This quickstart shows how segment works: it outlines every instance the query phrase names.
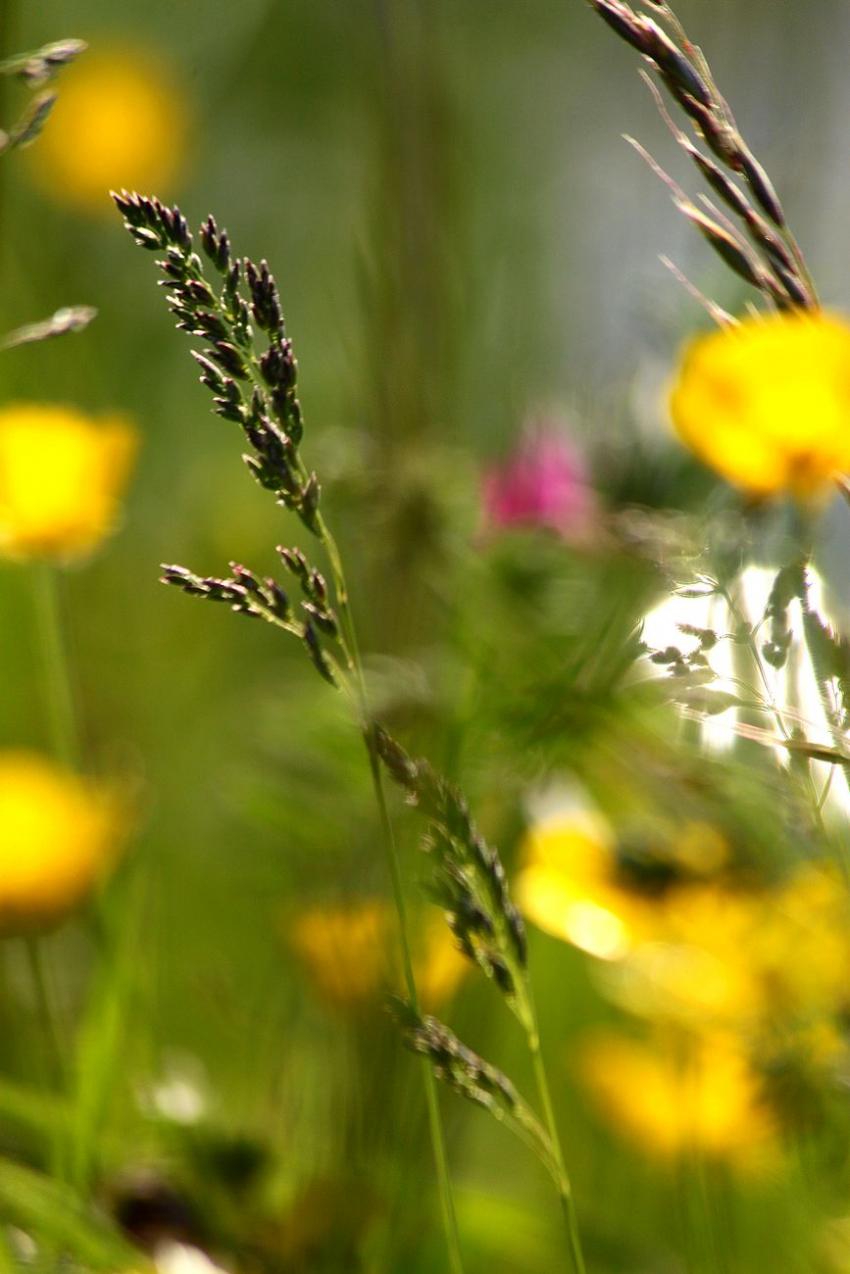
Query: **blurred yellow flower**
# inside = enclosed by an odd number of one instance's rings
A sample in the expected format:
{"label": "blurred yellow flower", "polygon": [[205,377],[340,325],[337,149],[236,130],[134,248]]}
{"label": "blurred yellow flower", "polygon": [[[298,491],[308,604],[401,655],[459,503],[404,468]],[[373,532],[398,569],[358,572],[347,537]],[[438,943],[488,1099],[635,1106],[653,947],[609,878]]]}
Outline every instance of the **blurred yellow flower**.
{"label": "blurred yellow flower", "polygon": [[609,984],[621,1004],[642,1016],[704,1026],[710,1025],[763,1035],[800,1029],[812,1030],[817,1023],[827,1023],[850,1005],[846,971],[850,964],[850,897],[841,879],[822,869],[807,865],[777,887],[748,891],[709,886],[679,890],[668,899],[658,939],[632,949]]}
{"label": "blurred yellow flower", "polygon": [[120,417],[110,417],[98,423],[73,407],[22,403],[0,407],[0,554],[15,558],[70,558],[90,552],[113,528],[138,443],[134,429]]}
{"label": "blurred yellow flower", "polygon": [[91,892],[113,861],[120,836],[113,803],[79,778],[34,753],[10,751],[0,754],[0,933],[5,935],[52,924],[65,916]]}
{"label": "blurred yellow flower", "polygon": [[712,469],[756,498],[788,493],[804,499],[826,489],[833,478],[850,470],[850,325],[837,315],[797,313],[746,319],[737,326],[697,338],[686,350],[670,402],[674,425],[683,441]]}
{"label": "blurred yellow flower", "polygon": [[552,816],[529,829],[516,889],[520,903],[528,918],[547,932],[607,963],[600,984],[620,1006],[650,1021],[694,1030],[739,1033],[770,1051],[778,1039],[802,1041],[830,1028],[850,1007],[846,970],[850,967],[850,892],[841,876],[819,865],[803,865],[779,882],[746,887],[732,883],[728,875],[729,847],[716,829],[698,822],[686,822],[675,837],[659,828],[657,853],[651,838],[647,846],[616,843],[612,830],[596,817],[570,812]]}
{"label": "blurred yellow flower", "polygon": [[382,899],[368,899],[360,902],[332,907],[313,907],[299,915],[289,929],[288,938],[291,946],[305,966],[316,989],[322,998],[337,1007],[357,1005],[371,998],[386,976],[389,913]]}
{"label": "blurred yellow flower", "polygon": [[724,865],[729,850],[716,830],[700,823],[686,823],[674,845],[659,831],[660,850],[655,856],[651,851],[640,859],[620,852],[612,831],[601,817],[585,810],[553,814],[530,827],[523,848],[524,867],[516,884],[520,905],[530,919],[546,931],[605,961],[621,959],[635,944],[661,936],[668,896],[679,891],[680,883],[717,870]]}
{"label": "blurred yellow flower", "polygon": [[523,853],[526,864],[519,874],[516,889],[519,906],[531,920],[545,931],[603,959],[620,959],[636,938],[648,929],[643,901],[634,898],[617,884],[614,868],[612,832],[602,820],[586,814],[569,812],[552,816],[532,826],[526,836]]}
{"label": "blurred yellow flower", "polygon": [[[372,898],[345,905],[310,908],[286,926],[289,944],[302,961],[319,995],[334,1007],[354,1007],[373,999],[391,979],[394,955],[393,949],[395,921],[393,910],[385,900]],[[442,916],[429,912],[416,941],[414,952],[414,971],[418,992],[424,1007],[430,1008],[451,996],[470,965],[460,953]],[[396,970],[395,981],[401,980]]]}
{"label": "blurred yellow flower", "polygon": [[769,1165],[777,1150],[774,1119],[762,1095],[760,1077],[734,1040],[717,1034],[691,1039],[657,1039],[652,1046],[607,1031],[586,1040],[578,1055],[579,1073],[604,1118],[626,1137],[651,1154],[672,1158],[698,1152],[746,1170]]}
{"label": "blurred yellow flower", "polygon": [[424,1009],[432,1009],[452,996],[470,969],[470,962],[461,952],[442,914],[430,913],[423,929],[414,969],[419,996]]}
{"label": "blurred yellow flower", "polygon": [[63,76],[62,88],[48,126],[33,151],[33,166],[41,184],[56,198],[85,210],[109,214],[113,208],[107,192],[114,187],[166,193],[184,162],[187,140],[187,108],[184,96],[158,55],[116,48],[88,53]]}

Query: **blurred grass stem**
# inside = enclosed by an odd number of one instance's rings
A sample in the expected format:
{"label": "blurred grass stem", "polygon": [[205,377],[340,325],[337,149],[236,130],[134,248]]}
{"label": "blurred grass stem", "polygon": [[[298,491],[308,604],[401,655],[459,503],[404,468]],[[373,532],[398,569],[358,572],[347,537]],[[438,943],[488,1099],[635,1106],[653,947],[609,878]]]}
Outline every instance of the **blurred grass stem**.
{"label": "blurred grass stem", "polygon": [[557,1188],[562,1210],[574,1274],[587,1274],[580,1238],[572,1187],[567,1170],[553,1105],[549,1083],[541,1048],[538,1021],[529,983],[526,979],[525,992],[529,1022],[527,1033],[528,1046],[531,1055],[536,1085],[558,1174]]}
{"label": "blurred grass stem", "polygon": [[51,746],[57,759],[68,768],[74,768],[79,762],[79,731],[62,612],[60,585],[57,568],[48,563],[36,563],[32,569],[37,629],[46,686],[46,712]]}
{"label": "blurred grass stem", "polygon": [[[45,705],[50,746],[57,761],[68,769],[76,769],[79,763],[79,733],[62,612],[58,569],[49,562],[38,562],[31,566],[37,630],[46,690]],[[26,938],[25,944],[46,1050],[51,1060],[53,1082],[59,1091],[68,1092],[68,1079],[64,1042],[60,1036],[53,981],[41,941],[37,938]],[[66,1173],[68,1148],[62,1133],[57,1133],[52,1149],[55,1171],[60,1178]]]}
{"label": "blurred grass stem", "polygon": [[[15,52],[12,46],[15,39],[16,24],[16,0],[0,0],[0,61]],[[4,223],[6,204],[6,162],[0,165],[0,253],[2,253],[7,237]],[[0,130],[8,125],[7,115],[9,104],[9,76],[0,75]]]}
{"label": "blurred grass stem", "polygon": [[[60,1038],[52,984],[44,958],[43,946],[37,937],[25,937],[23,942],[44,1043],[44,1073],[49,1076],[48,1082],[59,1092],[65,1092],[67,1079],[63,1043]],[[67,1159],[67,1148],[64,1125],[58,1120],[49,1135],[49,1161],[52,1174],[59,1180],[64,1179]],[[42,1268],[46,1271],[58,1271],[60,1267],[59,1249],[51,1242],[44,1247]]]}
{"label": "blurred grass stem", "polygon": [[64,1086],[65,1072],[62,1043],[57,1023],[58,1019],[51,983],[43,956],[43,948],[38,938],[28,937],[23,941],[36,1004],[37,1014],[41,1024],[45,1042],[46,1069],[49,1069],[52,1082],[60,1089]]}
{"label": "blurred grass stem", "polygon": [[[388,811],[379,761],[374,744],[371,730],[367,730],[365,737],[373,783],[390,869],[394,899],[398,915],[404,976],[408,998],[415,1012],[419,1014],[419,1004],[409,940],[409,926],[398,852]],[[451,1274],[464,1274],[454,1202],[449,1173],[448,1159],[435,1079],[430,1061],[426,1056],[420,1061],[424,1080],[430,1135],[438,1180]]]}
{"label": "blurred grass stem", "polygon": [[[721,585],[720,594],[727,606],[730,614],[740,632],[745,633],[744,647],[748,653],[764,693],[765,706],[774,717],[777,727],[785,740],[792,740],[793,732],[786,723],[781,709],[774,695],[760,650],[747,617],[728,587]],[[810,766],[806,771],[805,786],[812,806],[814,819],[820,830],[824,832],[823,807],[828,791],[828,787],[819,797]]]}

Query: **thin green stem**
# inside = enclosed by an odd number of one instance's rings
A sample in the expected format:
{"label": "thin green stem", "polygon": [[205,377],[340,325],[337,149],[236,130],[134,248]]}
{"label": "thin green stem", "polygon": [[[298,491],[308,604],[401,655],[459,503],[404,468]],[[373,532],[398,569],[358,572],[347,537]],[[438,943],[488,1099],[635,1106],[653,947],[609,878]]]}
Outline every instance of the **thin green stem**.
{"label": "thin green stem", "polygon": [[[409,924],[400,859],[385,794],[380,758],[376,749],[358,640],[349,601],[349,595],[342,558],[334,537],[320,515],[317,524],[319,537],[325,549],[332,573],[342,633],[342,645],[354,676],[363,737],[368,756],[374,794],[378,809],[398,923],[403,972],[407,995],[414,1012],[419,1013],[419,1001],[412,955]],[[439,1191],[451,1274],[463,1274],[463,1264],[444,1131],[439,1106],[436,1082],[429,1059],[423,1057],[422,1066],[430,1135]]]}
{"label": "thin green stem", "polygon": [[[45,692],[45,707],[50,745],[57,761],[69,769],[79,768],[80,744],[75,700],[63,621],[58,570],[51,563],[36,563],[32,569],[37,631],[43,669]],[[59,1090],[67,1093],[71,1082],[70,1066],[66,1064],[66,1048],[60,1034],[51,973],[38,938],[25,940],[46,1048],[53,1060],[53,1080]],[[53,1147],[54,1168],[59,1177],[67,1174],[69,1146],[62,1133],[57,1133]]]}
{"label": "thin green stem", "polygon": [[739,631],[746,634],[745,644],[764,692],[766,706],[775,719],[778,728],[785,739],[790,739],[791,733],[787,727],[781,711],[775,699],[758,646],[752,634],[750,623],[741,610],[729,589],[721,585],[720,595],[723,599]]}
{"label": "thin green stem", "polygon": [[76,708],[61,610],[57,569],[48,563],[37,563],[32,569],[37,628],[46,689],[45,704],[51,746],[57,758],[62,764],[72,768],[78,765],[80,750]]}
{"label": "thin green stem", "polygon": [[[822,710],[833,742],[839,750],[843,750],[846,744],[846,735],[830,691],[830,685],[833,675],[832,669],[823,667],[823,660],[810,637],[808,631],[810,623],[822,622],[819,615],[811,606],[805,585],[799,598],[803,614],[803,625],[804,639],[811,661]],[[841,766],[846,784],[850,789],[850,771]]]}
{"label": "thin green stem", "polygon": [[[44,1046],[44,1071],[47,1084],[62,1092],[66,1091],[67,1081],[63,1043],[59,1036],[58,1021],[52,990],[52,986],[44,960],[44,953],[39,940],[34,937],[28,937],[23,940]],[[67,1146],[64,1123],[58,1120],[49,1137],[49,1159],[50,1169],[57,1179],[65,1179],[67,1160]],[[50,1242],[45,1249],[45,1270],[59,1270],[59,1252]]]}
{"label": "thin green stem", "polygon": [[[323,547],[330,567],[340,627],[339,642],[354,684],[354,693],[361,731],[367,751],[399,925],[399,935],[405,981],[412,1006],[418,1010],[418,1003],[400,861],[383,789],[381,765],[376,749],[358,640],[350,606],[349,594],[342,557],[335,539],[321,514],[317,512],[309,526]],[[424,1059],[425,1090],[432,1146],[441,1199],[451,1274],[463,1274],[456,1217],[448,1168],[448,1162],[434,1076],[429,1063]],[[238,341],[246,354],[250,385],[265,399],[267,388],[252,342]],[[308,480],[308,473],[296,451],[291,463],[293,475],[303,484]],[[211,306],[232,330],[232,321],[220,301],[214,299]],[[266,612],[265,618],[291,632],[292,626]],[[239,391],[246,408],[250,408],[250,395],[247,386],[240,386]],[[348,687],[349,679],[344,679],[343,684]]]}
{"label": "thin green stem", "polygon": [[45,1043],[46,1069],[49,1069],[52,1081],[58,1089],[63,1087],[65,1075],[64,1054],[57,1024],[57,1018],[51,984],[46,969],[41,946],[37,938],[26,937],[24,944],[38,1017],[40,1021]]}
{"label": "thin green stem", "polygon": [[574,1274],[587,1274],[581,1243],[572,1187],[567,1170],[555,1114],[545,1065],[541,1049],[537,1016],[529,983],[526,978],[525,989],[530,1027],[527,1032],[528,1047],[531,1055],[536,1084],[546,1127],[558,1172],[557,1186]]}
{"label": "thin green stem", "polygon": [[[15,0],[0,0],[0,59],[9,56],[13,51],[11,46],[15,38],[14,31],[16,23]],[[7,228],[4,224],[6,208],[6,183],[7,175],[5,165],[9,162],[6,156],[0,169],[0,260],[5,255],[6,235]],[[0,75],[0,128],[7,128],[10,122],[7,117],[9,102],[9,77]]]}
{"label": "thin green stem", "polygon": [[[371,730],[364,734],[390,871],[394,900],[398,917],[404,979],[409,1000],[414,1012],[419,1013],[419,1003],[409,937],[409,928],[400,862],[394,834],[387,807],[380,764]],[[440,1194],[442,1212],[451,1274],[463,1274],[463,1264],[443,1126],[439,1106],[436,1082],[429,1059],[423,1056],[422,1065],[430,1134]]]}
{"label": "thin green stem", "polygon": [[[763,689],[765,705],[773,716],[780,732],[785,740],[790,740],[793,736],[786,723],[782,710],[776,701],[758,645],[753,635],[749,621],[741,610],[728,587],[721,586],[720,594],[727,605],[730,615],[740,631],[746,633],[745,645]],[[806,767],[805,782],[808,796],[812,805],[815,822],[823,831],[822,802],[818,795],[810,767]]]}

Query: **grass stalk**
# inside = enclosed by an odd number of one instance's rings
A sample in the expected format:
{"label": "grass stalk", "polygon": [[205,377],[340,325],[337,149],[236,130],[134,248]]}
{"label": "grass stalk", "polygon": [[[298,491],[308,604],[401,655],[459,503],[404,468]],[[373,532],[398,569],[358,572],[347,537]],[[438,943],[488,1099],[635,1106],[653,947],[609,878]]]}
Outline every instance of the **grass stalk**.
{"label": "grass stalk", "polygon": [[[46,726],[50,747],[57,762],[71,771],[79,768],[80,746],[77,710],[66,637],[58,568],[49,562],[36,562],[31,566],[37,636],[44,678]],[[46,959],[42,941],[37,937],[24,939],[46,1050],[51,1060],[51,1077],[56,1090],[70,1095],[73,1087],[73,1063],[61,1034],[52,972]],[[52,1148],[54,1169],[59,1177],[67,1176],[72,1148],[62,1130],[56,1134]]]}
{"label": "grass stalk", "polygon": [[46,687],[45,704],[50,743],[57,760],[72,769],[78,764],[80,752],[78,721],[62,612],[58,571],[51,563],[36,563],[32,570],[37,632]]}
{"label": "grass stalk", "polygon": [[567,1239],[567,1244],[574,1274],[586,1274],[586,1266],[583,1254],[572,1187],[567,1169],[550,1090],[546,1068],[542,1053],[537,1016],[529,982],[526,978],[525,993],[528,1021],[526,1034],[540,1103],[558,1174],[557,1188]]}
{"label": "grass stalk", "polygon": [[[0,0],[0,58],[9,57],[14,51],[13,47],[17,25],[16,0]],[[0,167],[0,231],[0,258],[3,257],[7,239],[5,222],[6,204],[7,166],[4,162]],[[9,77],[0,75],[0,129],[9,126],[7,114],[9,106]],[[3,273],[7,286],[5,267]]]}
{"label": "grass stalk", "polygon": [[[450,1176],[444,1130],[439,1105],[436,1082],[429,1059],[423,1056],[421,1063],[424,1082],[430,1137],[437,1178],[451,1274],[463,1274],[463,1267],[455,1206]],[[365,735],[373,784],[390,871],[394,901],[398,917],[400,945],[407,996],[415,1012],[419,1013],[419,1003],[409,937],[409,928],[399,856],[386,801],[379,759],[374,747],[370,730]]]}
{"label": "grass stalk", "polygon": [[[44,1073],[57,1091],[65,1092],[67,1083],[64,1048],[60,1038],[52,984],[45,962],[42,944],[36,937],[26,937],[23,943],[36,1003],[36,1009],[44,1042]],[[48,1149],[50,1170],[59,1181],[66,1177],[67,1150],[64,1126],[59,1121],[49,1137]],[[45,1244],[43,1252],[43,1268],[47,1271],[58,1271],[60,1267],[60,1251],[52,1241]],[[14,1259],[7,1246],[8,1254],[14,1269]]]}
{"label": "grass stalk", "polygon": [[[32,568],[37,633],[46,690],[45,707],[50,745],[57,762],[69,768],[74,768],[78,762],[79,746],[75,705],[62,617],[56,568],[51,563],[36,563]],[[67,1082],[63,1043],[60,1036],[51,976],[40,940],[34,937],[25,940],[28,961],[47,1050],[52,1059],[53,1080],[60,1090],[64,1090]]]}
{"label": "grass stalk", "polygon": [[[748,618],[728,587],[722,584],[720,594],[726,604],[730,615],[739,631],[746,634],[744,641],[744,647],[750,658],[764,696],[765,707],[773,716],[780,733],[785,741],[793,738],[793,732],[786,722],[782,709],[776,700],[758,644],[755,638]],[[823,805],[828,791],[827,787],[819,796],[810,767],[806,767],[805,780],[806,795],[811,804],[814,821],[820,831],[824,832]]]}
{"label": "grass stalk", "polygon": [[58,1020],[52,986],[45,963],[41,944],[37,938],[27,937],[23,942],[38,1015],[45,1042],[45,1069],[49,1069],[51,1080],[57,1088],[63,1088],[65,1079],[64,1052],[58,1026]]}
{"label": "grass stalk", "polygon": [[[399,853],[387,804],[380,759],[376,748],[358,639],[350,605],[349,593],[341,554],[332,534],[320,515],[318,522],[318,534],[326,553],[333,578],[343,636],[343,644],[354,680],[362,735],[367,753],[374,795],[378,811],[397,919],[403,973],[408,1000],[415,1012],[419,1014],[419,1000],[413,963],[409,922]],[[435,1078],[428,1057],[421,1060],[430,1136],[451,1274],[463,1274],[463,1263],[444,1131]]]}

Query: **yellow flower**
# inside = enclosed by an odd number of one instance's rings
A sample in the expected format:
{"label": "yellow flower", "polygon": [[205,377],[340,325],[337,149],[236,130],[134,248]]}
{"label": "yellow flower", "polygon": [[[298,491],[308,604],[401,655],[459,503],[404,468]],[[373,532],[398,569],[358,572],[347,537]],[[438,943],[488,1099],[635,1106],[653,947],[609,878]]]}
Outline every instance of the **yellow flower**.
{"label": "yellow flower", "polygon": [[122,418],[110,417],[98,423],[72,407],[21,403],[0,408],[0,554],[15,558],[53,557],[68,558],[88,553],[113,529],[137,445],[135,432]]}
{"label": "yellow flower", "polygon": [[311,908],[296,918],[289,934],[289,942],[304,964],[319,994],[334,1007],[357,1005],[372,998],[386,975],[390,917],[386,904],[381,899],[369,899],[348,905]]}
{"label": "yellow flower", "polygon": [[740,325],[698,338],[687,348],[671,398],[671,412],[677,432],[697,456],[718,473],[756,498],[786,493],[805,499],[826,489],[833,478],[850,470],[850,325],[840,316],[819,313],[778,315],[744,320]]}
{"label": "yellow flower", "polygon": [[118,828],[112,804],[78,777],[60,769],[36,754],[11,751],[0,754],[0,934],[15,933],[55,923],[85,899],[114,860],[118,838]]}
{"label": "yellow flower", "polygon": [[617,886],[614,878],[611,833],[603,821],[568,813],[553,816],[533,826],[525,837],[524,856],[527,864],[519,874],[516,890],[520,907],[531,920],[551,935],[565,940],[599,958],[617,959],[622,957],[644,925],[643,909]]}
{"label": "yellow flower", "polygon": [[647,1152],[671,1159],[697,1151],[742,1169],[765,1167],[776,1151],[774,1119],[762,1095],[760,1077],[735,1041],[720,1034],[691,1039],[656,1039],[652,1046],[609,1032],[601,1032],[586,1041],[578,1056],[579,1072],[602,1114],[617,1130]]}
{"label": "yellow flower", "polygon": [[[304,912],[286,927],[289,944],[301,960],[321,997],[334,1007],[356,1007],[374,998],[389,981],[401,982],[401,971],[394,965],[395,919],[391,906],[382,899],[373,898],[333,907],[314,907]],[[415,938],[414,969],[418,992],[424,1007],[431,1008],[451,995],[469,967],[468,961],[459,952],[442,916],[430,912]]]}
{"label": "yellow flower", "polygon": [[839,875],[811,864],[800,867],[780,883],[754,888],[735,887],[725,875],[730,852],[722,836],[706,823],[688,822],[674,836],[659,828],[659,851],[617,843],[602,820],[582,814],[562,813],[536,824],[528,833],[516,891],[525,914],[540,928],[609,964],[603,975],[603,988],[619,1005],[647,1019],[695,1029],[746,1033],[761,1040],[827,1027],[850,1008],[846,971],[850,964],[850,893]]}
{"label": "yellow flower", "polygon": [[826,871],[807,865],[778,887],[749,892],[709,886],[678,890],[669,897],[658,939],[630,951],[611,984],[620,1004],[646,1017],[702,1026],[710,1025],[764,1035],[814,1029],[817,1024],[828,1025],[850,1002],[846,978],[850,957],[850,898],[840,878]]}
{"label": "yellow flower", "polygon": [[542,929],[603,960],[621,960],[636,944],[658,937],[663,930],[668,894],[678,893],[678,880],[712,872],[723,865],[728,851],[716,830],[697,822],[683,826],[679,843],[668,846],[665,836],[659,854],[631,865],[627,856],[620,856],[611,828],[599,817],[585,811],[568,811],[552,815],[532,826],[526,836],[523,853],[526,864],[517,881],[518,901],[528,917]]}
{"label": "yellow flower", "polygon": [[74,204],[84,211],[111,212],[110,188],[167,191],[181,168],[186,150],[187,110],[183,95],[167,72],[160,57],[122,49],[103,50],[87,54],[63,76],[59,98],[47,128],[33,151],[33,166],[42,185],[57,199]]}
{"label": "yellow flower", "polygon": [[442,914],[431,913],[423,929],[414,970],[419,997],[424,1008],[431,1009],[451,998],[471,967],[470,962],[461,952]]}

